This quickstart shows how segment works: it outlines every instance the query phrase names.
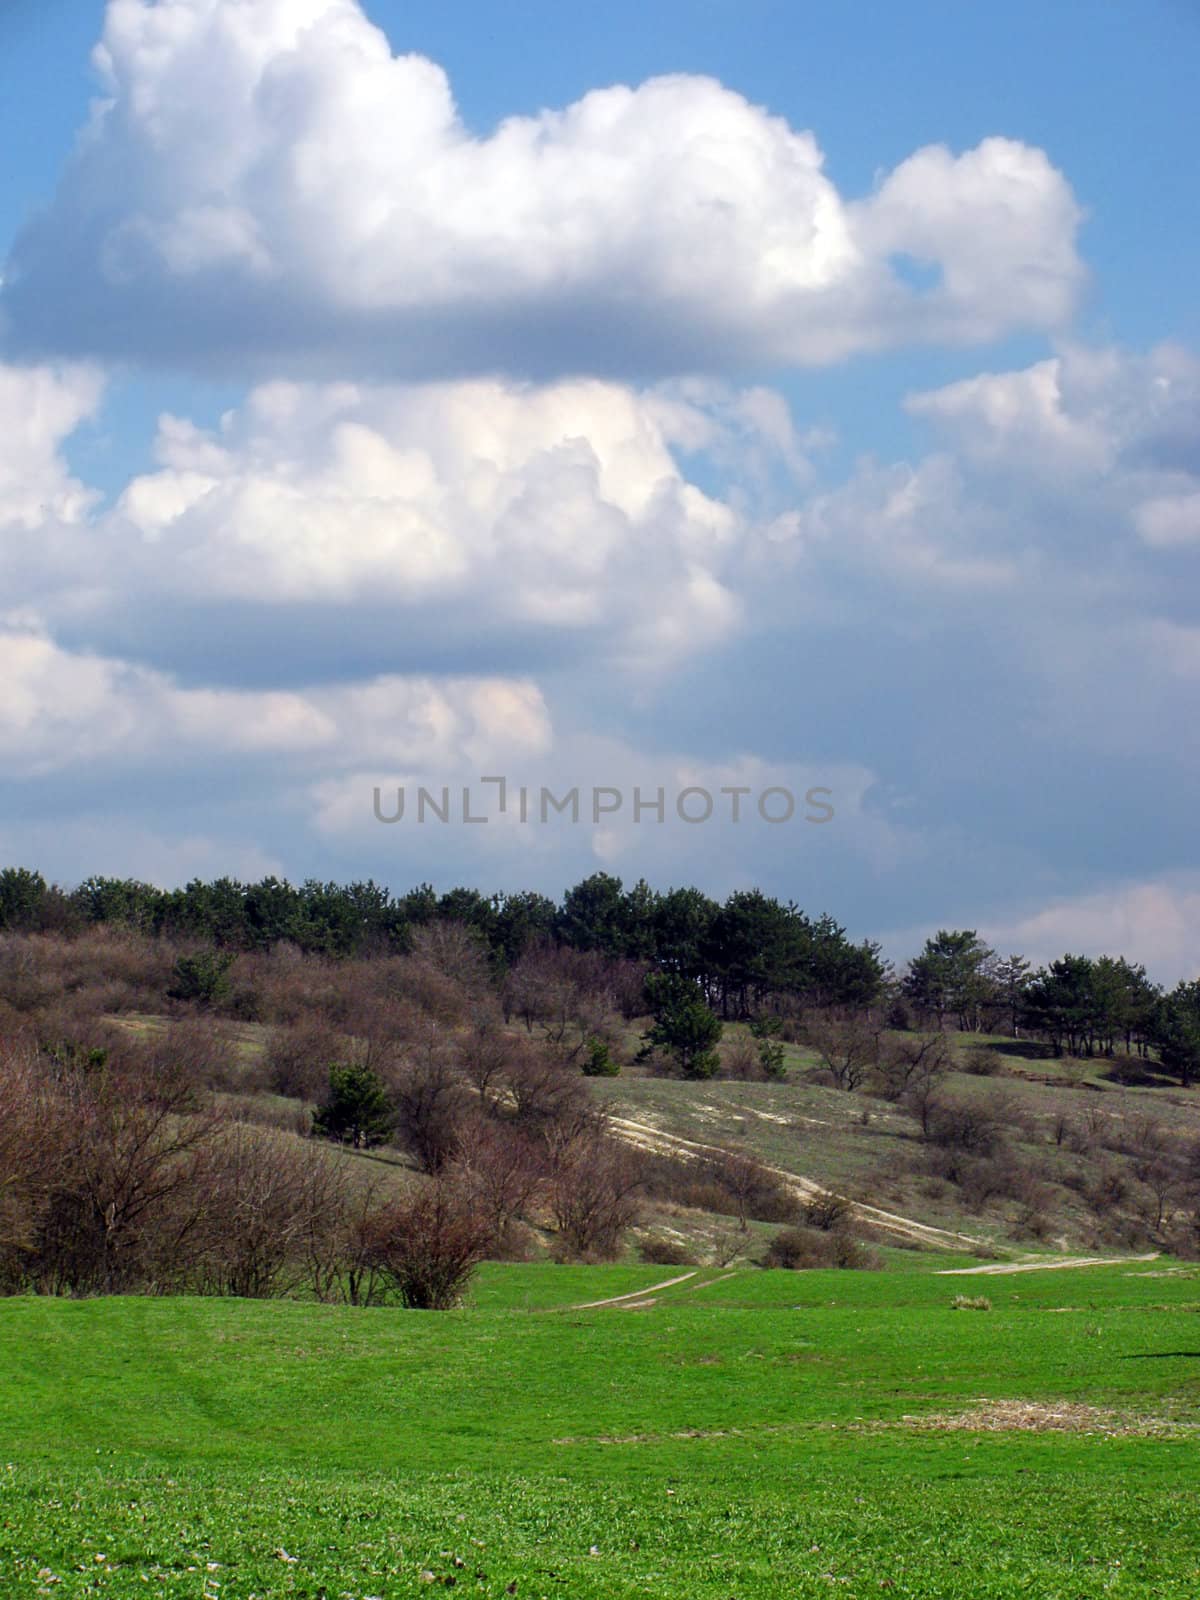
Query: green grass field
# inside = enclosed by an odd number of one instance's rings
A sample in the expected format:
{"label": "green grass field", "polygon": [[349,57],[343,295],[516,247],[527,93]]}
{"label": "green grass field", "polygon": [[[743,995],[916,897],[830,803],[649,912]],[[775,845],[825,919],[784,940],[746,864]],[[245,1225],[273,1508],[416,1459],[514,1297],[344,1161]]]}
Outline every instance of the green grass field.
{"label": "green grass field", "polygon": [[[701,1272],[640,1304],[574,1309],[580,1302],[643,1290],[677,1272],[651,1267],[488,1266],[468,1308],[448,1315],[216,1300],[0,1300],[0,1595],[175,1595],[223,1600],[292,1596],[348,1600],[456,1591],[478,1595],[745,1600],[752,1596],[1034,1597],[1059,1600],[1106,1595],[1188,1597],[1199,1594],[1200,1275],[1160,1263],[989,1277],[939,1277],[949,1258],[907,1257],[904,1270],[864,1273]],[[989,1295],[989,1312],[952,1310],[956,1293]]]}

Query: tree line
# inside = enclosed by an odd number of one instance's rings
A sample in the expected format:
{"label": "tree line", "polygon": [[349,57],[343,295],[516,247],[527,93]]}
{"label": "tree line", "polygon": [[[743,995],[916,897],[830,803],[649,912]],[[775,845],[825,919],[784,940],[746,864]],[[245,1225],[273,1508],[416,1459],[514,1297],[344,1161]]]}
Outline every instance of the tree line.
{"label": "tree line", "polygon": [[309,879],[298,887],[272,876],[252,884],[225,877],[168,891],[134,880],[92,876],[70,891],[49,883],[35,870],[11,867],[0,871],[0,930],[73,934],[104,923],[203,947],[178,980],[186,986],[219,985],[223,962],[235,954],[288,946],[337,960],[409,953],[422,930],[451,926],[468,934],[500,982],[509,981],[536,957],[559,950],[633,968],[639,989],[645,975],[670,979],[675,1009],[688,1016],[700,1061],[706,1061],[705,1021],[693,1010],[697,1002],[722,1020],[751,1020],[792,1012],[884,1013],[891,1025],[1031,1035],[1062,1055],[1152,1054],[1185,1085],[1200,1074],[1200,979],[1165,990],[1126,957],[1065,955],[1036,970],[1022,955],[995,952],[972,930],[940,930],[898,974],[871,940],[854,942],[830,914],[815,916],[755,889],[735,891],[720,903],[693,886],[657,891],[642,880],[627,889],[619,877],[598,871],[567,890],[559,902],[535,891],[490,895],[462,886],[440,894],[427,883],[398,896],[371,880],[343,885]]}
{"label": "tree line", "polygon": [[821,1007],[870,1005],[878,999],[888,973],[877,944],[855,944],[829,915],[811,919],[797,907],[752,890],[735,892],[720,904],[694,887],[657,892],[642,880],[627,890],[619,878],[599,871],[568,890],[559,903],[535,891],[489,895],[461,886],[440,895],[427,883],[398,896],[372,881],[341,885],[310,880],[296,887],[272,876],[252,884],[224,878],[167,891],[132,879],[91,877],[69,892],[46,882],[40,873],[22,867],[0,870],[0,930],[70,934],[98,924],[112,924],[179,941],[195,940],[224,951],[253,952],[288,942],[303,951],[337,958],[409,953],[417,929],[436,923],[461,924],[476,936],[498,973],[507,971],[532,949],[550,946],[645,963],[691,980],[725,1017],[743,1017],[761,1007],[768,995],[796,994]]}

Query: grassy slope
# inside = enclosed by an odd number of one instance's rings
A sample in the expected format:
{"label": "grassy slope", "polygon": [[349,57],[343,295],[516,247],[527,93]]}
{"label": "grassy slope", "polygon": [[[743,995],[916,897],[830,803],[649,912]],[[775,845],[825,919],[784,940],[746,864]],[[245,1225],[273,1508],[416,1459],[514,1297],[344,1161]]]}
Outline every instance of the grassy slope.
{"label": "grassy slope", "polygon": [[[627,1067],[619,1078],[591,1080],[594,1093],[617,1115],[691,1142],[745,1147],[768,1163],[925,1224],[958,1231],[1006,1250],[1013,1243],[1032,1252],[1095,1249],[1096,1218],[1076,1192],[1057,1181],[1071,1171],[1094,1183],[1111,1158],[1101,1147],[1087,1153],[1055,1148],[1051,1131],[1060,1116],[1079,1122],[1098,1111],[1117,1122],[1145,1117],[1200,1140],[1200,1095],[1154,1079],[1153,1063],[1049,1057],[1036,1044],[993,1035],[954,1035],[959,1055],[986,1044],[996,1053],[999,1073],[986,1079],[964,1072],[949,1075],[944,1090],[958,1097],[1002,1095],[1027,1122],[1027,1133],[1012,1132],[1014,1152],[1055,1185],[1048,1210],[1049,1236],[1022,1238],[1020,1203],[997,1201],[980,1212],[966,1207],[953,1185],[929,1185],[914,1169],[916,1124],[901,1110],[863,1092],[847,1093],[809,1082],[807,1074],[819,1064],[811,1049],[790,1045],[784,1050],[789,1079],[779,1084],[722,1080],[694,1083],[648,1077],[643,1069]],[[302,1103],[255,1090],[252,1079],[271,1030],[259,1024],[220,1023],[248,1073],[246,1089],[271,1120],[288,1129],[308,1115]],[[646,1215],[649,1225],[664,1224],[694,1247],[701,1260],[711,1257],[714,1220],[700,1213],[668,1214],[653,1206]],[[373,1174],[403,1188],[406,1162],[391,1151],[376,1151],[370,1158]],[[168,1019],[150,1014],[132,1014],[114,1019],[137,1035],[163,1030]],[[636,1053],[641,1025],[628,1024],[622,1042],[627,1057]],[[741,1024],[726,1025],[727,1044],[746,1032]],[[1120,1082],[1123,1067],[1147,1078],[1145,1082]],[[753,1229],[752,1254],[772,1230]]]}
{"label": "grassy slope", "polygon": [[[808,1082],[803,1073],[816,1063],[810,1052],[788,1047],[789,1080],[783,1084],[725,1081],[690,1083],[626,1073],[615,1079],[595,1080],[595,1089],[615,1114],[694,1142],[743,1146],[773,1165],[927,1223],[1002,1243],[1014,1239],[1020,1206],[1000,1202],[979,1213],[965,1208],[953,1186],[928,1186],[910,1169],[916,1149],[914,1121],[898,1109],[862,1092],[847,1093]],[[1060,1116],[1080,1122],[1096,1110],[1118,1122],[1147,1117],[1180,1133],[1200,1138],[1200,1095],[1163,1085],[1124,1085],[1112,1078],[1120,1063],[1027,1057],[1025,1043],[997,1037],[963,1036],[959,1049],[990,1043],[996,1047],[1000,1073],[986,1079],[961,1071],[948,1076],[943,1090],[954,1097],[1004,1096],[1027,1122],[1027,1131],[1013,1130],[1013,1148],[1050,1181],[1074,1170],[1094,1180],[1110,1158],[1099,1148],[1087,1154],[1055,1147],[1051,1132]],[[1053,1240],[1025,1242],[1030,1250],[1088,1245],[1096,1221],[1074,1192],[1056,1184],[1051,1209]]]}
{"label": "grassy slope", "polygon": [[[210,1300],[0,1301],[0,1593],[226,1596],[388,1597],[431,1592],[431,1579],[473,1594],[720,1597],[844,1595],[1093,1597],[1105,1594],[1192,1597],[1200,1590],[1194,1531],[1198,1488],[1193,1428],[1200,1422],[1200,1277],[1133,1266],[986,1280],[936,1277],[929,1258],[910,1259],[910,1271],[879,1274],[700,1273],[639,1310],[570,1308],[675,1275],[660,1268],[487,1267],[471,1308],[448,1316]],[[904,1417],[957,1410],[981,1398],[1086,1401],[1126,1419],[1170,1419],[1166,1437],[1055,1433],[1007,1435],[913,1430]],[[988,1314],[952,1311],[954,1293],[986,1291],[996,1308]]]}

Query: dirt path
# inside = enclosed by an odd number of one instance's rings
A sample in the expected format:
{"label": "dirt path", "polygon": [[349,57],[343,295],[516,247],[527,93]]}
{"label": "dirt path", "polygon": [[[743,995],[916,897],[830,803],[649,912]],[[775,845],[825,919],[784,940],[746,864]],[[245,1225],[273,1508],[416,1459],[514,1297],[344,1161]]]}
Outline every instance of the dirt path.
{"label": "dirt path", "polygon": [[1026,1272],[1108,1265],[1124,1265],[1133,1262],[1147,1262],[1157,1259],[1158,1251],[1143,1255],[1112,1258],[1088,1257],[1071,1257],[1016,1263],[998,1263],[959,1269],[938,1269],[937,1275],[1006,1275]]}
{"label": "dirt path", "polygon": [[[851,1211],[856,1218],[896,1237],[931,1248],[947,1251],[970,1252],[986,1246],[985,1240],[930,1225],[860,1202],[851,1202]],[[610,1127],[615,1135],[638,1148],[660,1154],[679,1155],[691,1160],[721,1153],[721,1147],[665,1133],[657,1128],[614,1115],[610,1120]],[[831,1192],[809,1179],[774,1166],[766,1166],[768,1170],[778,1177],[802,1200],[821,1197]]]}
{"label": "dirt path", "polygon": [[671,1279],[637,1289],[626,1294],[599,1300],[572,1305],[567,1309],[578,1310],[621,1304],[627,1302],[642,1304],[652,1303],[646,1297],[686,1281],[696,1276],[696,1268]]}

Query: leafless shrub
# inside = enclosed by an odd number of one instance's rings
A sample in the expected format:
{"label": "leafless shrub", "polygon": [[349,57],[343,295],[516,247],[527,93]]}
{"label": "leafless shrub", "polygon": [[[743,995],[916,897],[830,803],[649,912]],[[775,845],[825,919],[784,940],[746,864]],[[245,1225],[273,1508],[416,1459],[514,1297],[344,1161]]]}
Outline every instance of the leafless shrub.
{"label": "leafless shrub", "polygon": [[723,1075],[731,1079],[742,1081],[759,1081],[765,1077],[761,1067],[759,1050],[754,1040],[744,1034],[736,1034],[721,1044],[720,1051]]}
{"label": "leafless shrub", "polygon": [[315,1105],[328,1087],[330,1065],[342,1059],[345,1047],[344,1037],[326,1023],[319,1020],[308,1020],[274,1028],[268,1038],[263,1059],[263,1075],[267,1087],[276,1094]]}
{"label": "leafless shrub", "polygon": [[1136,1174],[1148,1197],[1145,1213],[1155,1233],[1161,1235],[1166,1227],[1173,1224],[1176,1211],[1189,1190],[1188,1177],[1180,1162],[1165,1150],[1156,1157],[1139,1161]]}
{"label": "leafless shrub", "polygon": [[1109,1165],[1104,1167],[1086,1193],[1087,1202],[1098,1214],[1103,1215],[1120,1205],[1126,1199],[1129,1189],[1128,1179],[1125,1173],[1115,1166]]}
{"label": "leafless shrub", "polygon": [[1043,1244],[1054,1235],[1054,1224],[1052,1218],[1039,1206],[1024,1206],[1016,1224],[1016,1232],[1020,1237],[1027,1238]]}
{"label": "leafless shrub", "polygon": [[460,1301],[479,1262],[484,1259],[491,1235],[491,1222],[476,1211],[461,1190],[444,1179],[437,1179],[416,1196],[375,1213],[364,1228],[368,1242],[367,1254],[377,1276],[409,1309],[448,1310]]}
{"label": "leafless shrub", "polygon": [[308,1277],[316,1243],[324,1234],[337,1234],[345,1182],[342,1170],[320,1147],[244,1123],[229,1122],[202,1150],[190,1178],[200,1204],[189,1195],[189,1208],[195,1213],[187,1231],[187,1280],[202,1292],[264,1299],[293,1290]]}
{"label": "leafless shrub", "polygon": [[549,1173],[548,1157],[544,1144],[520,1128],[493,1121],[478,1120],[460,1142],[455,1175],[471,1195],[474,1210],[488,1221],[491,1230],[487,1254],[496,1259],[521,1259],[527,1254],[529,1237],[526,1222],[546,1189]]}
{"label": "leafless shrub", "polygon": [[696,1257],[686,1244],[680,1241],[652,1235],[639,1242],[638,1251],[640,1259],[648,1264],[668,1267],[681,1266],[693,1266],[697,1264]]}
{"label": "leafless shrub", "polygon": [[1086,1155],[1106,1145],[1112,1134],[1113,1118],[1098,1106],[1089,1106],[1078,1117],[1068,1135],[1068,1146],[1077,1153]]}
{"label": "leafless shrub", "polygon": [[242,1085],[247,1075],[245,1064],[227,1035],[210,1020],[185,1017],[147,1035],[143,1044],[148,1070],[154,1075],[180,1079],[189,1083],[195,1088],[212,1091],[227,1091]]}
{"label": "leafless shrub", "polygon": [[1004,1069],[1003,1064],[997,1051],[986,1045],[974,1045],[966,1051],[962,1060],[963,1071],[978,1077],[993,1077],[1002,1073]]}
{"label": "leafless shrub", "polygon": [[486,1021],[450,1043],[456,1068],[478,1096],[481,1108],[490,1115],[504,1115],[507,1092],[506,1086],[518,1058],[528,1048],[522,1040],[514,1037],[490,1021]]}
{"label": "leafless shrub", "polygon": [[592,1101],[585,1080],[548,1046],[524,1048],[512,1055],[501,1072],[499,1081],[503,1084],[503,1101],[499,1111],[535,1135],[545,1138],[553,1131],[559,1138],[576,1136],[603,1124],[602,1112]]}
{"label": "leafless shrub", "polygon": [[50,1091],[61,1131],[59,1159],[30,1262],[31,1283],[39,1289],[62,1293],[120,1292],[145,1285],[150,1256],[162,1256],[157,1239],[183,1193],[193,1185],[196,1159],[220,1120],[203,1109],[195,1086],[177,1068],[155,1072],[141,1059],[107,1063],[69,1063],[57,1068]]}
{"label": "leafless shrub", "polygon": [[631,993],[633,963],[612,963],[597,952],[582,952],[547,946],[528,950],[508,973],[503,986],[502,1001],[506,1018],[518,1017],[530,1035],[535,1034],[554,1047],[560,1058],[569,1063],[578,1063],[593,1038],[614,1046],[618,1035],[613,1018],[619,1002],[613,983],[619,980],[622,987],[621,1010],[640,1006]]}
{"label": "leafless shrub", "polygon": [[918,1091],[931,1091],[953,1066],[953,1051],[947,1036],[940,1032],[920,1033],[886,1041],[882,1044],[873,1076],[883,1097],[895,1103],[913,1097]]}
{"label": "leafless shrub", "polygon": [[827,1191],[812,1195],[803,1205],[804,1222],[809,1227],[826,1233],[844,1225],[849,1221],[852,1212],[851,1204],[846,1198]]}
{"label": "leafless shrub", "polygon": [[749,1219],[768,1222],[790,1222],[798,1215],[799,1205],[783,1178],[745,1150],[727,1149],[719,1152],[707,1160],[703,1170],[708,1180],[728,1197],[722,1209],[728,1209],[730,1202],[740,1227],[744,1230]]}
{"label": "leafless shrub", "polygon": [[553,1164],[549,1187],[549,1207],[557,1231],[560,1254],[575,1259],[594,1261],[612,1259],[619,1253],[626,1231],[636,1223],[639,1209],[640,1175],[637,1164],[627,1151],[605,1137],[587,1133],[556,1142],[552,1150]]}
{"label": "leafless shrub", "polygon": [[53,1197],[56,1180],[70,1147],[71,1137],[62,1100],[50,1091],[43,1068],[31,1048],[9,1045],[0,1050],[0,1290],[19,1293],[36,1270],[36,1253]]}
{"label": "leafless shrub", "polygon": [[393,1076],[389,1085],[396,1116],[395,1135],[398,1144],[412,1153],[423,1171],[435,1175],[455,1159],[468,1122],[475,1111],[468,1089],[455,1069],[444,1041],[432,1028],[414,1056]]}
{"label": "leafless shrub", "polygon": [[826,1268],[859,1269],[878,1268],[881,1264],[880,1259],[850,1235],[840,1230],[828,1232],[801,1227],[790,1227],[781,1230],[771,1242],[763,1262],[766,1267],[800,1270]]}
{"label": "leafless shrub", "polygon": [[1003,1134],[1000,1118],[992,1105],[977,1099],[948,1099],[940,1102],[933,1111],[928,1137],[941,1148],[982,1156],[991,1155],[1001,1143]]}
{"label": "leafless shrub", "polygon": [[848,1092],[860,1088],[878,1066],[880,1058],[880,1026],[868,1017],[858,1017],[849,1020],[815,1019],[808,1024],[808,1038],[835,1086]]}

